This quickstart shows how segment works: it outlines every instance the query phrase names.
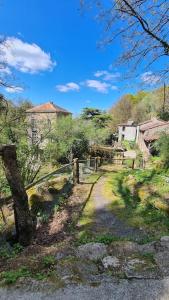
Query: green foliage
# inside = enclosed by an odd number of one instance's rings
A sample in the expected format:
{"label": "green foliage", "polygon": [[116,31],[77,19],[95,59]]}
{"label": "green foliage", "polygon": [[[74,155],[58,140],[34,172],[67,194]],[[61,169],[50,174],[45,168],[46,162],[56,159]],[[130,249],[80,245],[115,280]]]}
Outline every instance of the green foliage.
{"label": "green foliage", "polygon": [[163,120],[165,121],[169,121],[169,110],[168,109],[164,111],[163,109],[159,111],[161,112],[158,113],[158,117]]}
{"label": "green foliage", "polygon": [[55,204],[53,210],[54,214],[56,214],[60,209],[60,208],[59,204]]}
{"label": "green foliage", "polygon": [[82,111],[81,118],[86,120],[90,120],[96,117],[97,116],[101,115],[102,113],[100,109],[86,107],[86,109],[85,107]]}
{"label": "green foliage", "polygon": [[19,278],[24,277],[30,277],[31,275],[30,271],[25,267],[23,267],[17,270],[11,271],[6,271],[1,273],[0,275],[0,279],[6,284],[14,284]]}
{"label": "green foliage", "polygon": [[39,273],[34,274],[33,277],[38,280],[40,281],[46,279],[47,278],[47,274],[38,272]]}
{"label": "green foliage", "polygon": [[83,231],[77,239],[75,243],[77,244],[75,245],[81,245],[86,244],[92,242],[98,243],[102,243],[106,245],[110,245],[112,242],[116,241],[129,240],[129,239],[117,236],[115,236],[108,234],[93,235],[90,231]]}
{"label": "green foliage", "polygon": [[164,176],[161,176],[161,174],[157,174],[152,168],[148,170],[139,170],[125,171],[121,171],[117,173],[108,175],[108,180],[106,185],[104,191],[112,201],[110,208],[118,217],[122,219],[130,225],[145,229],[148,234],[148,238],[154,237],[157,238],[163,235],[168,235],[169,221],[168,215],[169,211],[169,207],[168,202],[164,200],[166,195],[169,191],[169,187],[165,180]]}
{"label": "green foliage", "polygon": [[41,224],[47,224],[49,220],[50,216],[50,214],[43,211],[39,211],[37,214],[38,219]]}
{"label": "green foliage", "polygon": [[[149,92],[145,91],[140,91],[137,93],[133,95],[129,94],[127,94],[121,97],[117,103],[111,108],[110,113],[112,116],[112,120],[111,125],[113,130],[116,131],[117,129],[118,124],[123,123],[129,120],[130,119],[138,123],[150,119],[150,118],[155,116],[160,118],[164,120],[169,120],[169,108],[167,103],[166,102],[165,112],[163,112],[164,95],[164,91],[163,87],[156,89]],[[169,91],[168,87],[166,90]]]}
{"label": "green foliage", "polygon": [[5,271],[1,273],[0,274],[0,280],[5,284],[10,285],[16,283],[19,278],[29,278],[27,277],[35,278],[37,280],[42,280],[46,279],[48,274],[47,274],[43,272],[32,273],[26,266],[24,266],[16,270]]}
{"label": "green foliage", "polygon": [[127,150],[131,150],[135,149],[135,142],[133,141],[129,141],[125,140],[123,141],[122,142],[122,146]]}
{"label": "green foliage", "polygon": [[165,134],[162,134],[159,140],[155,143],[155,147],[156,149],[159,153],[160,157],[162,161],[163,167],[164,169],[168,169],[169,167],[169,135],[164,133]]}
{"label": "green foliage", "polygon": [[10,195],[10,189],[4,173],[3,167],[1,161],[0,164],[0,192],[1,196],[5,196]]}
{"label": "green foliage", "polygon": [[52,255],[48,255],[44,257],[43,256],[42,263],[45,268],[49,268],[55,264],[56,260],[54,256]]}
{"label": "green foliage", "polygon": [[[54,164],[57,162],[65,163],[71,161],[73,157],[77,157],[81,159],[85,158],[89,152],[89,146],[94,143],[103,143],[109,137],[110,133],[110,129],[107,125],[107,120],[109,117],[101,115],[102,120],[101,123],[98,120],[89,118],[90,119],[80,118],[73,119],[70,117],[62,118],[53,124],[53,129],[48,136],[47,140],[48,140],[47,144],[44,150],[43,156],[45,160]],[[103,127],[103,123],[105,124]]]}
{"label": "green foliage", "polygon": [[17,243],[12,246],[14,247],[9,247],[9,245],[4,245],[4,246],[0,248],[0,258],[9,259],[9,258],[13,258],[23,251],[23,247],[18,243]]}

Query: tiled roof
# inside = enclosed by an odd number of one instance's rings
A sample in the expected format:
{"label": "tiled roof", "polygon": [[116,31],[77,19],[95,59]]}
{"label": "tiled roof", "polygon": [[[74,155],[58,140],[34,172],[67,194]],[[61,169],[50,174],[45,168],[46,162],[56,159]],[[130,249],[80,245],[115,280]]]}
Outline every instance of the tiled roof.
{"label": "tiled roof", "polygon": [[56,105],[53,102],[49,102],[38,106],[36,106],[32,108],[27,110],[26,112],[29,113],[55,113],[53,112],[58,113],[71,114],[70,112],[65,109],[60,107]]}
{"label": "tiled roof", "polygon": [[162,125],[166,125],[164,124],[168,123],[162,120],[160,120],[156,118],[152,118],[152,119],[147,121],[143,123],[141,123],[139,124],[140,128],[140,131],[145,131],[149,129],[157,127]]}
{"label": "tiled roof", "polygon": [[169,122],[165,122],[165,124],[154,127],[146,131],[145,130],[144,136],[144,140],[148,142],[151,141],[153,141],[159,139],[159,137],[160,137],[162,133],[166,133],[169,134]]}

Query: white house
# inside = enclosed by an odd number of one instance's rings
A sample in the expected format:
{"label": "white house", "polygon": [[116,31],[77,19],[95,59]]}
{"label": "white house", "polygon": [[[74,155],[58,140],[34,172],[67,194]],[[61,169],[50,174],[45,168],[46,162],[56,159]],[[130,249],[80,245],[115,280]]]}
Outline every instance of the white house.
{"label": "white house", "polygon": [[139,129],[138,127],[133,121],[129,120],[129,121],[126,122],[128,123],[120,124],[118,126],[118,142],[121,142],[125,140],[130,141],[137,141],[138,133]]}
{"label": "white house", "polygon": [[128,122],[123,124],[119,124],[118,129],[118,142],[121,142],[120,143],[125,140],[129,141],[133,141],[136,143],[146,159],[150,156],[151,148],[153,144],[160,136],[163,132],[169,134],[169,120],[168,122],[161,120],[157,119],[155,117],[151,119],[137,125],[132,121],[128,121]]}

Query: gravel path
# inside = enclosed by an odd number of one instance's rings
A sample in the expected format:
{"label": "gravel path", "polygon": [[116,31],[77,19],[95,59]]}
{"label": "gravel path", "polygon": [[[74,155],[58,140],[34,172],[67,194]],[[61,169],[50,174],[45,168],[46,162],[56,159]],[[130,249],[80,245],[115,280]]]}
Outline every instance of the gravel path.
{"label": "gravel path", "polygon": [[137,241],[145,237],[145,235],[142,230],[140,230],[136,228],[131,227],[126,224],[113,214],[108,207],[108,206],[111,202],[111,200],[106,197],[103,193],[103,188],[105,183],[107,179],[106,177],[102,177],[95,186],[92,193],[91,198],[89,201],[93,201],[95,211],[94,218],[92,225],[92,231],[94,231],[98,233],[101,232],[106,234],[107,233],[124,238],[131,238],[136,240]]}
{"label": "gravel path", "polygon": [[129,281],[130,280],[111,280],[111,282],[103,282],[98,286],[95,287],[83,285],[77,285],[69,286],[65,288],[50,292],[51,291],[33,291],[33,287],[29,290],[30,289],[22,290],[24,289],[4,288],[0,288],[0,300],[16,300],[20,299],[25,300],[52,300],[56,299],[61,300],[96,300],[94,299],[103,300],[169,300],[169,278],[161,280],[138,280],[134,279]]}

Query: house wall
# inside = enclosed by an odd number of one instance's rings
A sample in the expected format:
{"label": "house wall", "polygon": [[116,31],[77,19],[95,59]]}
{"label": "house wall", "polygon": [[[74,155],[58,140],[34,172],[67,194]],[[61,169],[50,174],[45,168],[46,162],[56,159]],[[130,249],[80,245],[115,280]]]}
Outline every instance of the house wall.
{"label": "house wall", "polygon": [[144,139],[144,133],[140,132],[139,131],[137,142],[138,146],[140,150],[143,154],[144,159],[147,160],[149,158],[150,154],[149,149],[148,149]]}
{"label": "house wall", "polygon": [[69,113],[67,114],[59,112],[60,113],[53,112],[49,113],[40,113],[30,112],[32,113],[27,113],[27,121],[30,125],[28,129],[28,131],[29,139],[30,139],[32,143],[36,143],[36,139],[37,140],[39,141],[47,132],[50,132],[53,123],[55,123],[58,118],[63,117],[70,115]]}
{"label": "house wall", "polygon": [[136,140],[137,132],[137,127],[135,126],[119,126],[118,129],[119,130],[118,141],[120,142],[124,140],[130,141],[134,141]]}

